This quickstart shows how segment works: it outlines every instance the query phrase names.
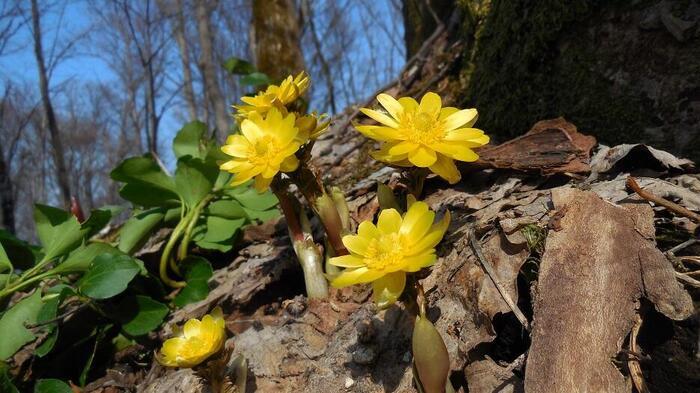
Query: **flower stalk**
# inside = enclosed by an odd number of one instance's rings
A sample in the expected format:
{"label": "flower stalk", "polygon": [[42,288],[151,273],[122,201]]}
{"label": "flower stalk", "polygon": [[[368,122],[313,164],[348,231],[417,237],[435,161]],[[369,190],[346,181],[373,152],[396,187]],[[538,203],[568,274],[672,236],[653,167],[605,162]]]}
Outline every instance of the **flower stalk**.
{"label": "flower stalk", "polygon": [[299,203],[288,191],[285,183],[275,179],[271,185],[271,188],[279,200],[279,205],[286,219],[289,233],[295,253],[300,264],[304,275],[306,289],[308,298],[326,298],[328,295],[328,284],[323,272],[323,257],[319,248],[313,241],[309,223],[304,211]]}

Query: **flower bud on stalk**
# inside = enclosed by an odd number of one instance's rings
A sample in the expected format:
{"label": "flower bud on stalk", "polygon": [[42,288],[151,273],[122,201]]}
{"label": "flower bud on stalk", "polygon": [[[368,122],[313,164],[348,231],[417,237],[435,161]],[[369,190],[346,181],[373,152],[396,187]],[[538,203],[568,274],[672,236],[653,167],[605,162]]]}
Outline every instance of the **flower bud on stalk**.
{"label": "flower bud on stalk", "polygon": [[424,393],[442,393],[446,392],[446,385],[450,383],[447,378],[450,370],[450,365],[449,356],[445,344],[436,328],[424,315],[418,315],[415,320],[412,342],[414,361],[414,367],[418,374],[413,376],[421,386]]}

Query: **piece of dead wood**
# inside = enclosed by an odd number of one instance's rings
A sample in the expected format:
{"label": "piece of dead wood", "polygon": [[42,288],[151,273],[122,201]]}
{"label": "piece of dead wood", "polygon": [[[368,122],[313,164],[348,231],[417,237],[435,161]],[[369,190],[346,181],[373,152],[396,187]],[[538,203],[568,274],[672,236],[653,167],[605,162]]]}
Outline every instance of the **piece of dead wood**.
{"label": "piece of dead wood", "polygon": [[469,244],[478,260],[481,265],[487,273],[490,278],[497,289],[500,295],[514,314],[518,320],[526,330],[530,330],[529,322],[517,305],[506,290],[500,280],[493,266],[483,253],[474,232],[474,227],[469,225],[467,235],[469,239]]}
{"label": "piece of dead wood", "polygon": [[497,365],[491,358],[486,358],[472,362],[465,368],[465,376],[468,382],[469,390],[470,393],[519,393],[523,392],[523,383],[522,379],[514,374],[512,365],[504,366]]}
{"label": "piece of dead wood", "polygon": [[634,177],[629,176],[626,181],[627,186],[641,197],[658,205],[662,206],[671,211],[679,215],[689,218],[694,221],[700,223],[700,215],[697,214],[675,203],[662,198],[650,192],[647,192],[638,185]]}
{"label": "piece of dead wood", "polygon": [[590,169],[588,162],[591,150],[596,145],[596,138],[579,133],[575,125],[561,118],[539,121],[524,135],[494,147],[487,147],[479,150],[480,159],[477,163],[487,167],[511,169],[523,171],[537,171],[547,175],[557,173],[588,173]]}
{"label": "piece of dead wood", "polygon": [[595,173],[603,173],[610,172],[617,168],[621,169],[630,168],[645,168],[662,171],[674,170],[677,171],[685,171],[694,168],[694,163],[689,160],[675,157],[673,154],[642,144],[623,144],[612,147],[602,146],[600,150],[594,155],[590,162],[591,171]]}
{"label": "piece of dead wood", "polygon": [[665,256],[655,247],[654,240],[653,211],[649,205],[641,202],[617,205],[605,201],[592,192],[561,188],[552,191],[552,199],[556,210],[567,209],[560,221],[560,231],[549,231],[541,263],[534,306],[532,338],[525,378],[526,392],[568,393],[578,391],[620,393],[629,391],[624,377],[610,360],[619,353],[621,344],[632,328],[640,297],[648,298],[660,312],[673,320],[682,320],[692,315],[693,305],[690,296],[675,279],[674,271]]}

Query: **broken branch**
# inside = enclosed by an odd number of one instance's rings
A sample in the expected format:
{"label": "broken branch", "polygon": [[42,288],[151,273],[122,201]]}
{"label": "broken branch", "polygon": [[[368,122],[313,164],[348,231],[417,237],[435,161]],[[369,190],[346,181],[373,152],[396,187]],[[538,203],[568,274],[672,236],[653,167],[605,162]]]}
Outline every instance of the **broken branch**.
{"label": "broken branch", "polygon": [[642,189],[633,177],[629,176],[626,181],[627,186],[641,197],[658,205],[662,206],[671,211],[677,214],[688,218],[696,222],[700,223],[700,215],[697,214],[675,203],[655,195]]}

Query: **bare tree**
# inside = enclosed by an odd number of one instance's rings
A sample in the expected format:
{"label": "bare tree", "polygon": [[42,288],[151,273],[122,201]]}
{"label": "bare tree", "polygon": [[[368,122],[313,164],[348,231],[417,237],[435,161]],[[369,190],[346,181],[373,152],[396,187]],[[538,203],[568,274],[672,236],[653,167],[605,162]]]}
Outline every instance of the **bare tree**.
{"label": "bare tree", "polygon": [[200,66],[203,72],[203,82],[206,96],[214,111],[216,127],[221,134],[225,134],[229,128],[229,118],[224,101],[219,87],[213,50],[213,37],[211,29],[211,16],[212,8],[208,0],[196,0],[196,17],[198,29],[201,53],[200,58]]}
{"label": "bare tree", "polygon": [[31,0],[32,29],[32,34],[34,42],[34,52],[37,64],[39,77],[39,86],[46,124],[50,134],[57,181],[60,192],[65,206],[70,206],[71,194],[69,178],[64,158],[64,150],[58,125],[49,93],[49,82],[42,44],[42,39],[40,19],[40,11],[36,0]]}

